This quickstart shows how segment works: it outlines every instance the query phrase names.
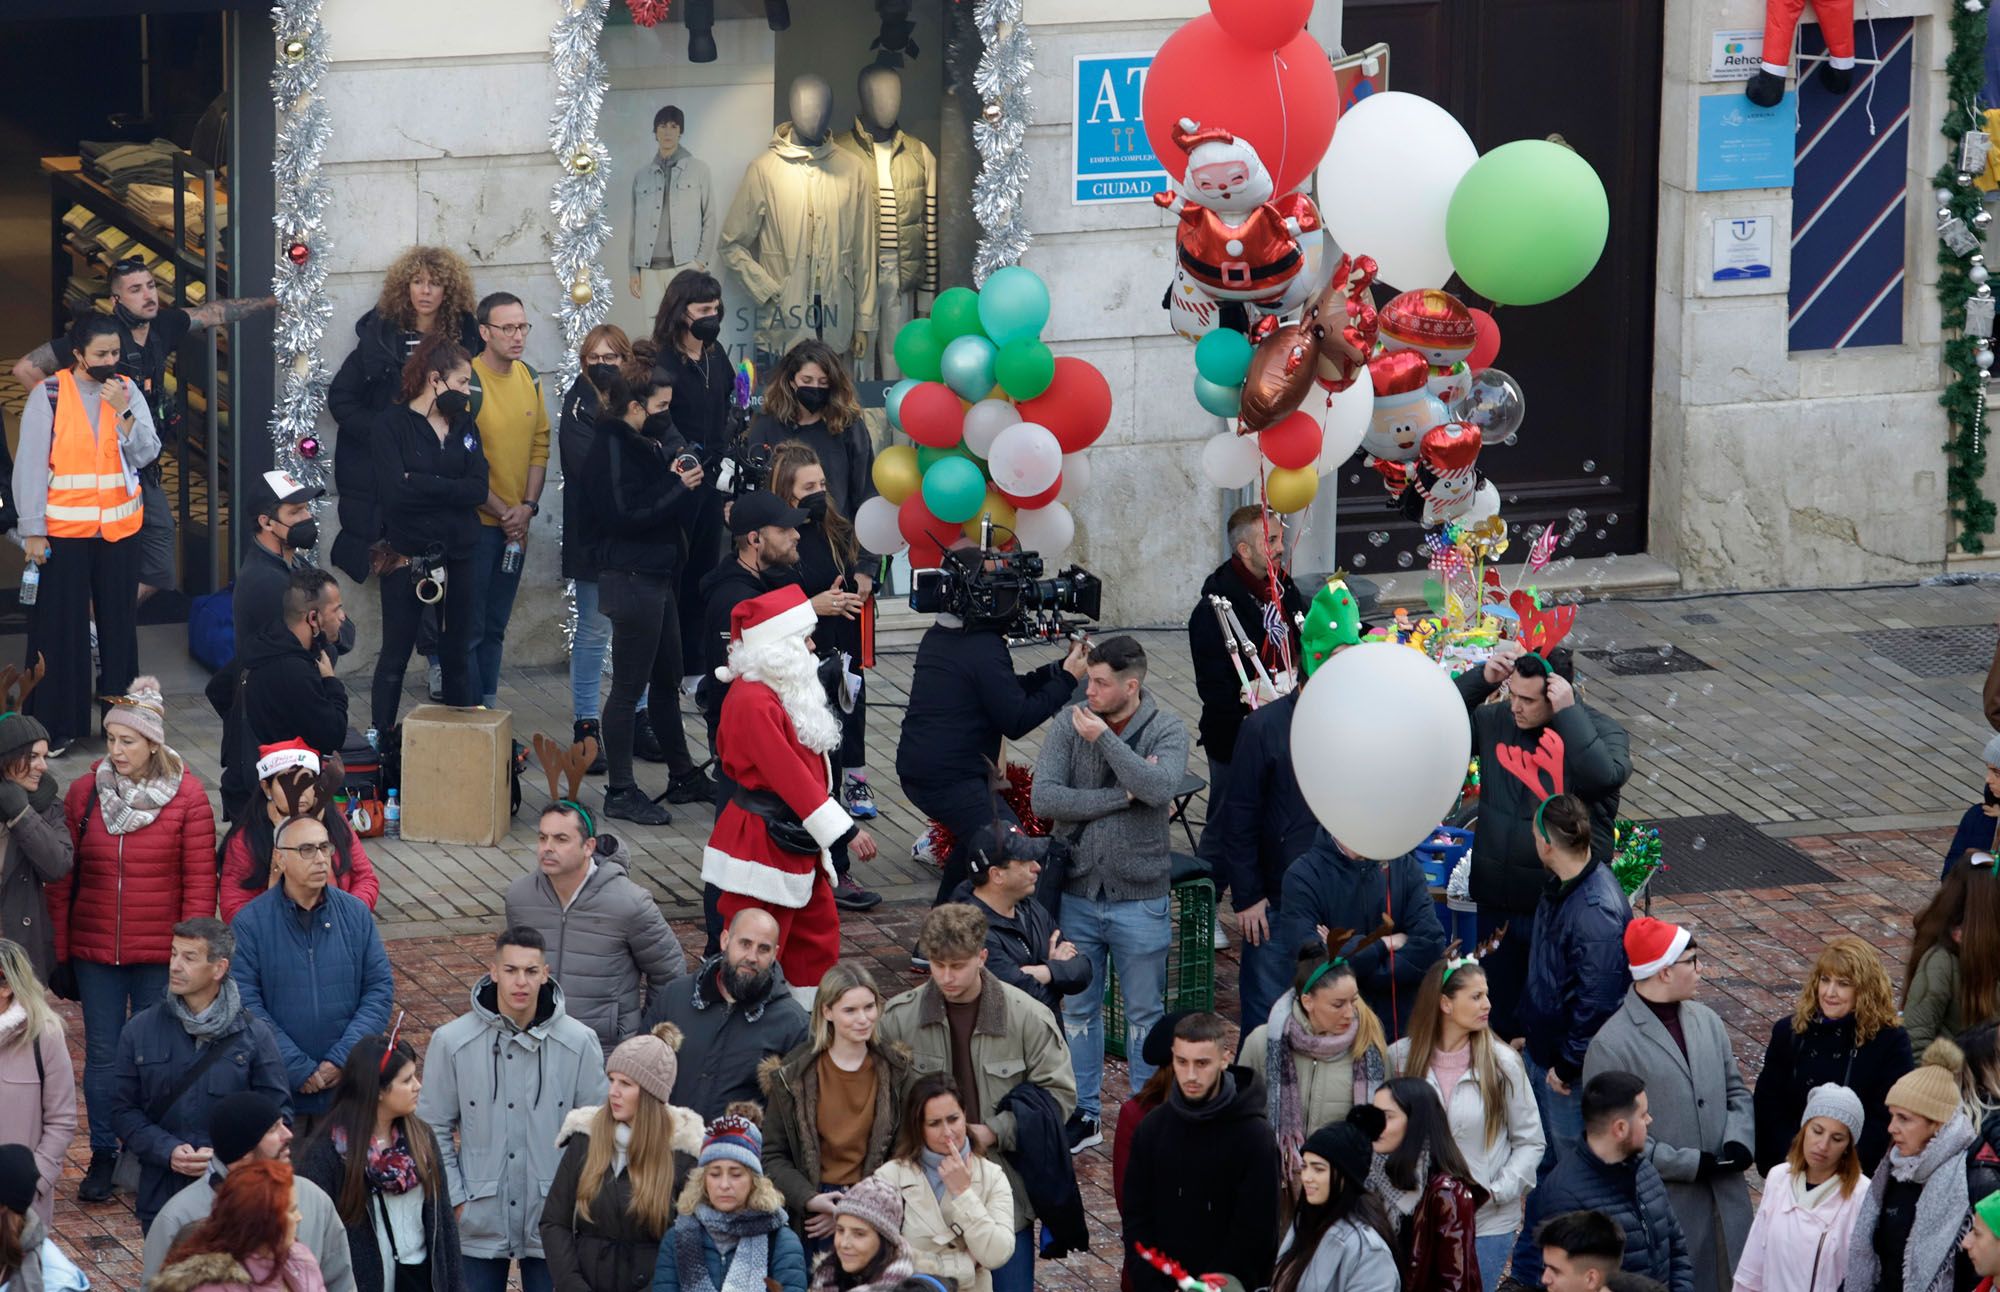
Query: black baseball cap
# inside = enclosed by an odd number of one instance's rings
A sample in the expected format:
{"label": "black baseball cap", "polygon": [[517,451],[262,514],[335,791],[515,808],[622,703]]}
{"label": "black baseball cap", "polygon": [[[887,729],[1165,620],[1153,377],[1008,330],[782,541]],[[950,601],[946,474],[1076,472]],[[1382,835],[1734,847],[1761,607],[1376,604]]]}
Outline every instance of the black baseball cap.
{"label": "black baseball cap", "polygon": [[1012,823],[988,823],[980,826],[966,841],[962,850],[967,870],[976,885],[981,881],[990,868],[1019,860],[1045,861],[1049,847],[1048,838],[1029,836]]}
{"label": "black baseball cap", "polygon": [[271,516],[279,506],[293,503],[309,502],[324,496],[325,490],[308,486],[286,471],[274,470],[262,473],[252,488],[254,512]]}
{"label": "black baseball cap", "polygon": [[731,510],[730,529],[733,535],[744,535],[765,527],[796,528],[807,521],[807,513],[799,509],[785,506],[775,495],[767,491],[758,490],[737,498]]}

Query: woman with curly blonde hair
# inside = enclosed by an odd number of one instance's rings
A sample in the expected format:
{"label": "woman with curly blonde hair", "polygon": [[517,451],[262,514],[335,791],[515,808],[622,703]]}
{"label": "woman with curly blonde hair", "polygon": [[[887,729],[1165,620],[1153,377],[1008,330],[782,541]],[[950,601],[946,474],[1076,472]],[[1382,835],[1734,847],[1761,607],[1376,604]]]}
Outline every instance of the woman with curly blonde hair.
{"label": "woman with curly blonde hair", "polygon": [[1888,973],[1876,949],[1858,936],[1844,934],[1829,940],[1806,976],[1793,1015],[1774,1021],[1763,1067],[1755,1085],[1756,1163],[1765,1176],[1788,1157],[1812,1089],[1829,1084],[1847,1087],[1859,1097],[1866,1114],[1857,1145],[1862,1171],[1872,1174],[1889,1144],[1888,1089],[1914,1066],[1910,1038],[1900,1025]]}
{"label": "woman with curly blonde hair", "polygon": [[438,331],[455,340],[468,355],[476,355],[483,347],[474,315],[474,291],[471,272],[457,253],[443,247],[417,246],[405,250],[387,269],[378,302],[355,325],[357,342],[328,389],[327,406],[339,429],[334,461],[341,530],[332,548],[332,563],[358,582],[370,574],[372,550],[382,535],[383,524],[373,444],[376,419],[397,400],[404,366],[424,338]]}
{"label": "woman with curly blonde hair", "polygon": [[659,1245],[651,1292],[805,1292],[809,1275],[803,1245],[787,1222],[783,1196],[763,1171],[759,1107],[751,1102],[732,1103],[707,1129],[695,1169],[688,1177],[677,1203],[678,1218]]}

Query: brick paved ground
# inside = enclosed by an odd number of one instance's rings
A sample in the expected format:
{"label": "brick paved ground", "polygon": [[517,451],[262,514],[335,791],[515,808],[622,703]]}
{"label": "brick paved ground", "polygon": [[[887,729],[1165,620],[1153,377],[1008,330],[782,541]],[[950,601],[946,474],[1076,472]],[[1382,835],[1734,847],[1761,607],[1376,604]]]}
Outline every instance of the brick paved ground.
{"label": "brick paved ground", "polygon": [[[1699,926],[1708,1001],[1731,1026],[1746,1075],[1754,1079],[1771,1019],[1789,1013],[1798,978],[1821,941],[1835,932],[1854,931],[1882,948],[1899,978],[1910,913],[1928,897],[1950,829],[1979,787],[1979,751],[1989,733],[1979,714],[1979,684],[1992,632],[1961,634],[1958,671],[1927,678],[1883,659],[1854,634],[1990,625],[1995,601],[1983,586],[1590,603],[1572,640],[1580,650],[1616,652],[1625,664],[1668,644],[1712,666],[1712,671],[1619,677],[1602,660],[1584,660],[1587,700],[1621,718],[1632,732],[1635,769],[1625,809],[1636,818],[1735,812],[1799,848],[1837,878],[1831,883],[1660,898],[1653,913]],[[503,881],[529,863],[533,824],[523,816],[505,848],[427,847],[385,840],[370,848],[384,881],[380,916],[398,972],[398,997],[418,1038],[462,1010],[499,912]],[[919,824],[893,783],[894,732],[909,673],[908,655],[891,657],[872,679],[871,766],[880,804],[883,860],[858,872],[892,900],[842,927],[847,953],[872,960],[887,990],[914,984],[906,955],[931,885],[906,850]],[[103,1288],[136,1288],[140,1245],[128,1199],[80,1208],[73,1193],[87,1156],[80,1137],[57,1206],[57,1234]],[[619,832],[691,950],[698,947],[698,859],[709,816],[701,810],[667,828]],[[1038,1283],[1051,1288],[1114,1288],[1117,1254],[1108,1144],[1077,1159],[1093,1230],[1093,1252],[1041,1268]],[[146,642],[148,667],[159,668],[174,700],[170,737],[212,783],[218,729],[198,697],[202,677],[174,664],[179,644],[163,636]],[[503,702],[515,705],[517,731],[568,732],[566,677],[527,670],[503,686]],[[1196,706],[1180,633],[1146,633],[1155,695],[1190,718]],[[1216,962],[1219,999],[1234,1012],[1235,954],[1224,951]],[[1122,1065],[1114,1062],[1105,1087],[1107,1118],[1126,1092]],[[86,757],[76,752],[57,766],[65,780],[86,770]],[[71,1007],[72,1047],[81,1065],[81,1023]],[[662,784],[661,769],[642,765],[641,783]]]}

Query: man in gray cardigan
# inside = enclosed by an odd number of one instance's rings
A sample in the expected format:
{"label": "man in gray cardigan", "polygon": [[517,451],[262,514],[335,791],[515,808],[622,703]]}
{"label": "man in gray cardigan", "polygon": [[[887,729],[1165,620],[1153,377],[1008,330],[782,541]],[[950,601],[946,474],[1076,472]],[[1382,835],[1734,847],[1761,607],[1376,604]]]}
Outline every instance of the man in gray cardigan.
{"label": "man in gray cardigan", "polygon": [[1624,938],[1633,984],[1620,1008],[1599,1030],[1587,1050],[1582,1076],[1585,1083],[1602,1072],[1627,1071],[1643,1079],[1653,1120],[1644,1152],[1665,1182],[1669,1202],[1684,1234],[1694,1269],[1694,1292],[1724,1292],[1729,1288],[1753,1218],[1744,1173],[1753,1161],[1754,1133],[1752,1099],[1734,1056],[1724,1024],[1713,1010],[1692,1000],[1700,981],[1696,946],[1688,930],[1647,916],[1629,922]]}
{"label": "man in gray cardigan", "polygon": [[[1051,722],[1035,768],[1032,807],[1074,845],[1061,911],[1061,935],[1090,960],[1094,981],[1105,981],[1108,957],[1115,957],[1134,1090],[1153,1074],[1141,1055],[1145,1034],[1164,1014],[1166,963],[1174,932],[1169,918],[1171,862],[1168,813],[1185,773],[1190,741],[1184,723],[1145,693],[1146,655],[1138,641],[1122,634],[1095,644],[1087,657],[1086,700]],[[1077,1088],[1077,1106],[1067,1130],[1072,1153],[1099,1143],[1103,1059],[1102,992],[1088,991],[1064,997],[1062,1011]]]}

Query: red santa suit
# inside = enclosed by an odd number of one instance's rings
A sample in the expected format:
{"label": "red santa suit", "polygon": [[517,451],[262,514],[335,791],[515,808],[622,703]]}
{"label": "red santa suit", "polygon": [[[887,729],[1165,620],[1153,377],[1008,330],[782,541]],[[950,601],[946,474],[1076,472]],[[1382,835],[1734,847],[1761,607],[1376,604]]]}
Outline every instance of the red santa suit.
{"label": "red santa suit", "polygon": [[[840,727],[812,675],[813,660],[804,643],[818,621],[802,589],[793,584],[740,603],[732,613],[730,667],[717,671],[732,680],[720,714],[718,740],[724,769],[741,790],[721,809],[704,852],[702,878],[723,892],[717,907],[725,923],[748,906],[766,910],[779,924],[780,962],[790,987],[803,994],[812,991],[840,953],[839,913],[833,899],[834,874],[829,848],[855,829],[855,823],[833,792],[834,776],[828,753],[803,739],[799,728],[817,705],[826,718],[821,738],[837,749]],[[738,663],[752,664],[754,656],[796,648],[810,686],[787,696]],[[798,822],[818,849],[809,853],[780,845],[766,817],[775,815]]]}

